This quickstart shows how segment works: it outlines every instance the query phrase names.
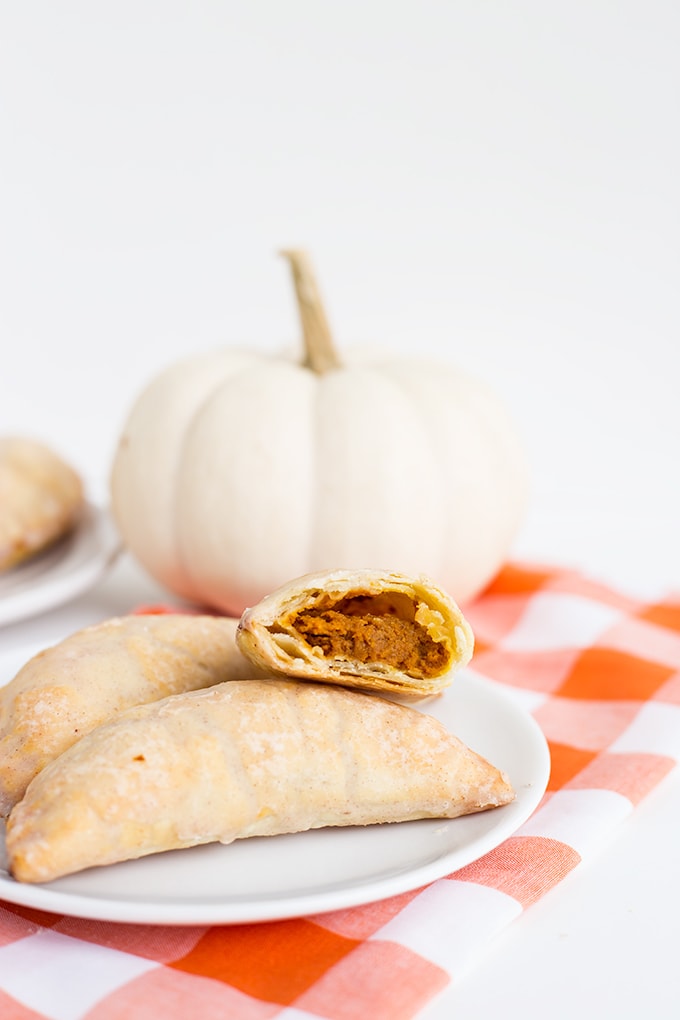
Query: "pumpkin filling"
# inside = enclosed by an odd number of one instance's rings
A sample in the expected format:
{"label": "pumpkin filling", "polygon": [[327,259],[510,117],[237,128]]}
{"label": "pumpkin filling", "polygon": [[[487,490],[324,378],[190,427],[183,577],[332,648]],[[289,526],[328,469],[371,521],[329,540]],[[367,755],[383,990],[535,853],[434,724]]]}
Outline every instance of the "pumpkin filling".
{"label": "pumpkin filling", "polygon": [[449,661],[449,650],[446,644],[434,640],[426,628],[416,621],[416,607],[410,598],[400,593],[385,593],[377,596],[365,595],[350,596],[332,605],[307,608],[297,613],[290,621],[296,633],[311,646],[320,649],[326,657],[351,659],[363,663],[385,663],[415,677],[428,678],[441,674]]}

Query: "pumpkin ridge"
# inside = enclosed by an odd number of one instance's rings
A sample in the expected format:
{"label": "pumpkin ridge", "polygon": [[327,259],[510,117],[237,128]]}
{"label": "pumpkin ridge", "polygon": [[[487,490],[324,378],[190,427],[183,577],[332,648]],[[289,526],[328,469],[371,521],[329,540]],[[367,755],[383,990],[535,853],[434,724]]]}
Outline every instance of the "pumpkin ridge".
{"label": "pumpkin ridge", "polygon": [[[182,487],[183,489],[182,477],[186,451],[192,440],[193,427],[210,403],[219,396],[221,389],[258,366],[256,359],[252,359],[250,363],[242,366],[233,373],[219,378],[205,393],[195,408],[188,425],[183,433],[174,463],[172,487],[175,508],[180,504]],[[182,581],[192,593],[191,597],[199,602],[204,602],[201,593],[202,584],[201,579],[195,577],[191,565],[192,556],[188,555],[182,537],[182,526],[179,513],[175,513],[173,517],[172,537],[178,563],[182,573]]]}
{"label": "pumpkin ridge", "polygon": [[310,502],[310,519],[312,523],[310,530],[306,569],[311,570],[319,569],[325,565],[318,563],[318,550],[321,544],[321,520],[319,512],[320,502],[320,490],[323,475],[321,469],[323,460],[321,448],[321,436],[320,421],[323,414],[323,377],[319,375],[314,388],[314,396],[312,404],[312,427],[311,442],[312,448],[310,456],[312,475],[309,498]]}
{"label": "pumpkin ridge", "polygon": [[[371,370],[379,374],[382,380],[387,379],[394,385],[413,410],[413,417],[419,426],[424,447],[431,453],[433,473],[432,482],[438,486],[438,491],[434,493],[430,502],[439,505],[446,505],[444,488],[441,483],[441,472],[439,468],[439,459],[436,455],[437,444],[433,439],[430,428],[426,426],[416,396],[403,379],[392,374],[390,363],[377,362],[370,366]],[[435,562],[442,562],[445,554],[445,529],[439,526],[434,556]],[[431,536],[433,521],[431,517],[426,523]],[[425,570],[425,566],[421,564],[420,569]],[[432,567],[427,569],[433,574]]]}

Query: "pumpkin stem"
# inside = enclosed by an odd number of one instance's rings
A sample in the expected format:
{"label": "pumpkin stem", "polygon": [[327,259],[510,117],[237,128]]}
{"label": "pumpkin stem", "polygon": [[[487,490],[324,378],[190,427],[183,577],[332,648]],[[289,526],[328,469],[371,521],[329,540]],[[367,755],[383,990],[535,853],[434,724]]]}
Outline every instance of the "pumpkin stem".
{"label": "pumpkin stem", "polygon": [[289,261],[292,272],[302,329],[305,352],[304,366],[319,374],[339,368],[341,364],[336,352],[316,280],[309,258],[305,252],[296,249],[279,252]]}

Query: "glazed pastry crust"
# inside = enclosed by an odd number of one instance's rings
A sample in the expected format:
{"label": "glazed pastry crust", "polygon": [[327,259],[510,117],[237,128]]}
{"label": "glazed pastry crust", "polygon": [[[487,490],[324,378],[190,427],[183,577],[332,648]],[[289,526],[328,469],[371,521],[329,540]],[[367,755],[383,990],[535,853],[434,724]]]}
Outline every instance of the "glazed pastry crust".
{"label": "glazed pastry crust", "polygon": [[247,658],[276,674],[350,686],[358,688],[421,697],[436,694],[452,682],[455,670],[469,663],[475,645],[472,630],[454,600],[427,578],[373,570],[338,570],[302,576],[278,589],[242,615],[237,632],[237,643]]}
{"label": "glazed pastry crust", "polygon": [[361,825],[434,817],[451,818],[509,803],[515,796],[507,777],[451,735],[440,722],[418,710],[380,698],[327,685],[280,680],[234,681],[131,709],[83,738],[39,773],[9,817],[6,840],[10,871],[21,882],[46,882],[74,871],[172,849],[328,826]]}
{"label": "glazed pastry crust", "polygon": [[46,548],[69,532],[78,522],[84,503],[83,483],[77,472],[53,451],[42,443],[22,437],[1,437],[0,442],[0,572],[6,571]]}
{"label": "glazed pastry crust", "polygon": [[165,615],[119,617],[82,630],[33,657],[0,692],[0,813],[4,816],[23,795],[28,783],[44,766],[95,727],[126,708],[184,691],[205,687],[231,679],[262,676],[262,670],[244,658],[235,644],[236,619],[169,614]]}

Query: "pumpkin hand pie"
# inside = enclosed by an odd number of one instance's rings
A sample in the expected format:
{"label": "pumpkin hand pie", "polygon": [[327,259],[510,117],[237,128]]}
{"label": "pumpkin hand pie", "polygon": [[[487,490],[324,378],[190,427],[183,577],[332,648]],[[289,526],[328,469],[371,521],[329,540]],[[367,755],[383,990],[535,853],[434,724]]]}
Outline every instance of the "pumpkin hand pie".
{"label": "pumpkin hand pie", "polygon": [[362,689],[423,697],[437,693],[451,683],[455,670],[466,665],[472,656],[474,641],[472,630],[454,600],[427,578],[373,570],[340,570],[305,575],[284,585],[244,612],[239,622],[236,639],[244,655],[263,668],[279,675],[344,685]]}
{"label": "pumpkin hand pie", "polygon": [[78,522],[84,503],[84,488],[79,474],[57,454],[41,442],[21,437],[0,437],[0,572],[4,572],[42,551],[71,531]]}
{"label": "pumpkin hand pie", "polygon": [[447,731],[439,721],[408,706],[335,686],[272,679],[229,682],[130,709],[87,735],[40,772],[8,819],[6,842],[10,872],[19,882],[46,882],[81,869],[212,842],[230,843],[241,838],[303,831],[328,826],[364,825],[427,818],[450,818],[495,808],[515,799],[509,778]]}
{"label": "pumpkin hand pie", "polygon": [[23,795],[29,782],[51,761],[93,729],[124,709],[185,691],[205,687],[236,678],[247,679],[263,675],[261,670],[242,656],[235,643],[236,619],[207,616],[171,614],[156,616],[131,616],[114,618],[81,630],[31,658],[5,687],[0,688],[0,816],[4,816]]}

